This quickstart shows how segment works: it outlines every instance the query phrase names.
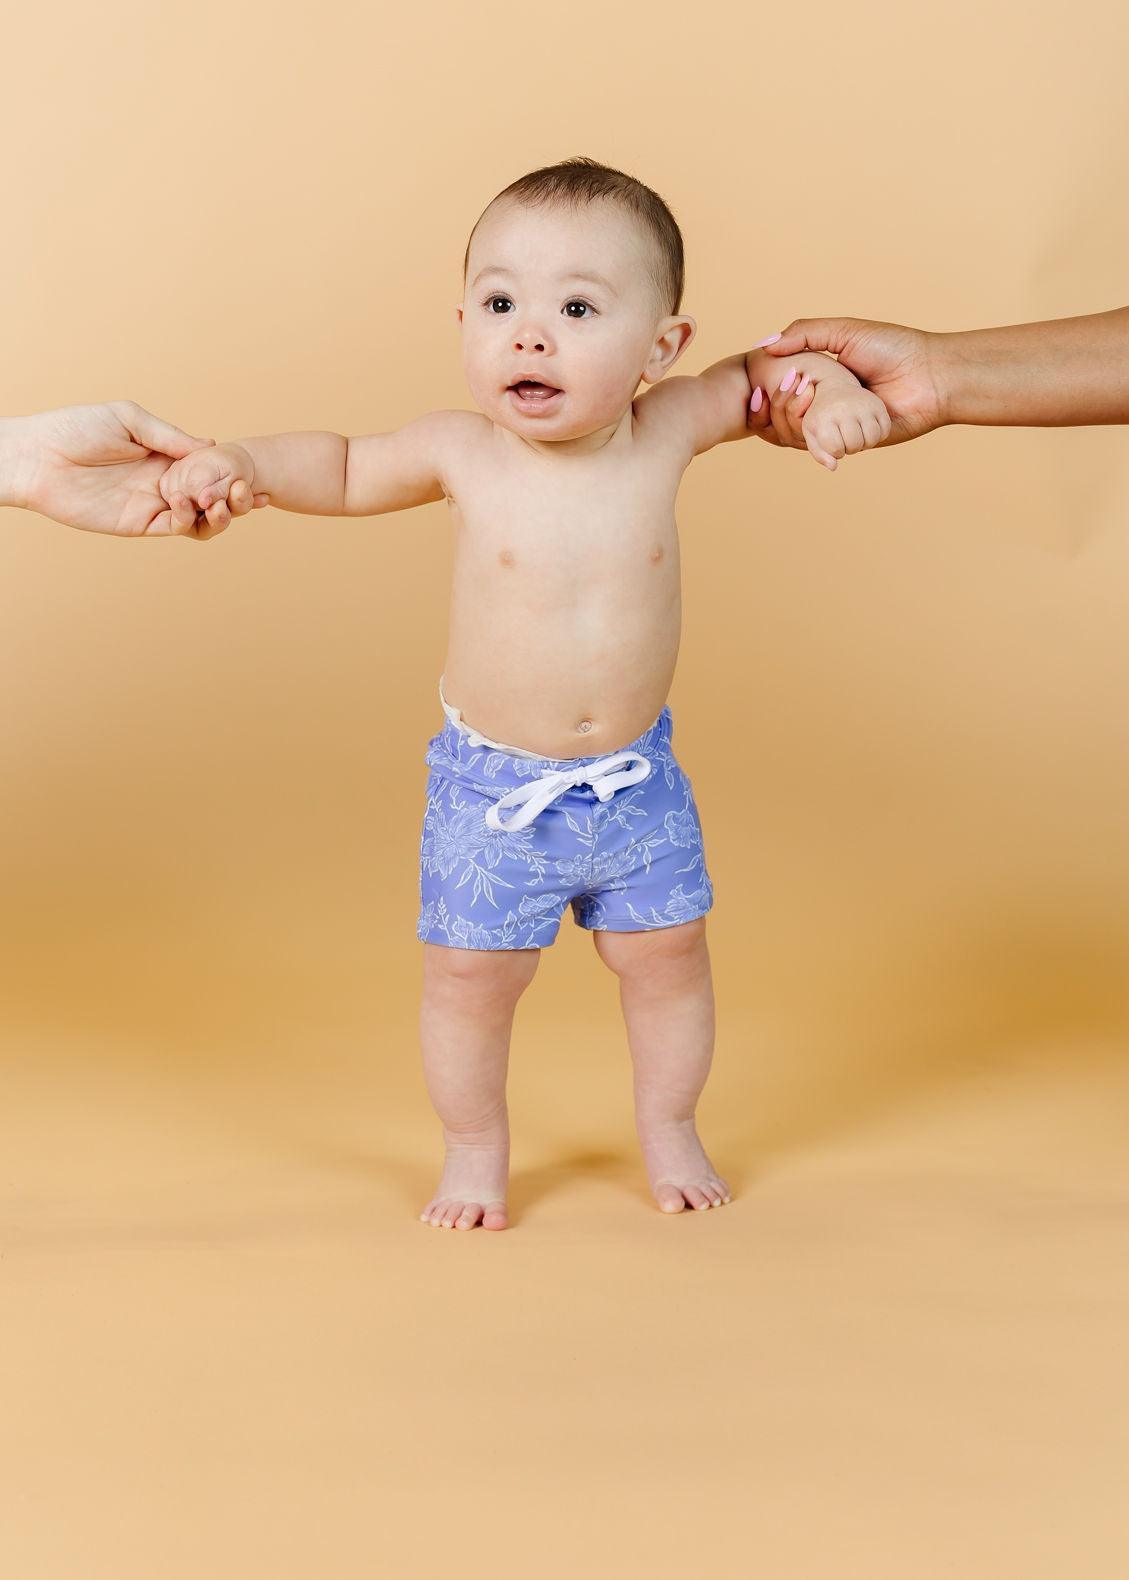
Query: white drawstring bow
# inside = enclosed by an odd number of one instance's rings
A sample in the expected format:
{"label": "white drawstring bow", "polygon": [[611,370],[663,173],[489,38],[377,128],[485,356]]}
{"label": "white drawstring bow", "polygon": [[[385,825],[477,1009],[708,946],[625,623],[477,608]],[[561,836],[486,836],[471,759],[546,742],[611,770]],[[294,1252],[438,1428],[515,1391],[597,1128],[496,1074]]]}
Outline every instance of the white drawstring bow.
{"label": "white drawstring bow", "polygon": [[[503,796],[486,811],[484,822],[493,829],[506,832],[515,831],[528,825],[554,800],[568,789],[589,784],[594,788],[600,801],[606,803],[618,789],[645,780],[653,770],[650,761],[640,753],[628,751],[611,755],[574,771],[560,770],[551,771],[537,780],[518,787]],[[508,822],[502,822],[500,815],[501,810],[512,806],[521,808]],[[629,763],[633,764],[629,769],[622,766]]]}

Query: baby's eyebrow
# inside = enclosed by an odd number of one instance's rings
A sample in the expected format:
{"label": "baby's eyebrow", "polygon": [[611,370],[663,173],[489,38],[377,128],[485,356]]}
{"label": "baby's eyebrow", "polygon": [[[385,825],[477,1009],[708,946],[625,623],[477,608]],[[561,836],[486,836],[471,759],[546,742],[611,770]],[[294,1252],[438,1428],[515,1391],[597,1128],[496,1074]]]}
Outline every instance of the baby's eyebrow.
{"label": "baby's eyebrow", "polygon": [[[570,281],[584,281],[602,288],[614,297],[618,294],[610,282],[599,274],[578,271],[569,273],[563,273],[557,277],[563,283]],[[488,266],[479,272],[472,283],[473,290],[483,278],[489,275],[513,277],[512,271],[498,266]]]}

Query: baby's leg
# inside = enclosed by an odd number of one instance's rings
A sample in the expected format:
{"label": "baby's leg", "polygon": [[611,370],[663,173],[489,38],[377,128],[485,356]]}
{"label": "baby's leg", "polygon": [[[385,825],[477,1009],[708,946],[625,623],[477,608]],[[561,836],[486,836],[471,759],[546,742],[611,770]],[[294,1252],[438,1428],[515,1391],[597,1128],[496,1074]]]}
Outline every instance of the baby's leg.
{"label": "baby's leg", "polygon": [[703,917],[677,926],[630,932],[593,930],[596,952],[620,979],[620,996],[634,1068],[636,1124],[652,1189],[662,1211],[681,1212],[686,1202],[700,1209],[730,1201],[729,1189],[710,1163],[695,1130],[695,1107],[712,1063],[715,1028],[713,986]]}
{"label": "baby's leg", "polygon": [[424,942],[423,995],[420,1022],[425,1077],[431,1098],[443,1126],[447,1157],[439,1187],[420,1219],[444,1227],[473,1228],[481,1217],[484,1228],[507,1228],[505,1200],[509,1160],[509,1140],[506,1083],[511,1028],[517,1003],[538,968],[540,949],[494,950],[463,949]]}

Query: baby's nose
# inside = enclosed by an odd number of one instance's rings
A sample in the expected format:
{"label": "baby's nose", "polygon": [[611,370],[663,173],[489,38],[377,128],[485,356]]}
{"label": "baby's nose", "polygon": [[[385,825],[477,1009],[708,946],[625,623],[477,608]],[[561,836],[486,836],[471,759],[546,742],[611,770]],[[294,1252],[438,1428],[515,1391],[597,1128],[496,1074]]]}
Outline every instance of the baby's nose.
{"label": "baby's nose", "polygon": [[528,335],[515,340],[515,349],[520,351],[527,349],[542,351],[546,350],[544,340],[534,335]]}

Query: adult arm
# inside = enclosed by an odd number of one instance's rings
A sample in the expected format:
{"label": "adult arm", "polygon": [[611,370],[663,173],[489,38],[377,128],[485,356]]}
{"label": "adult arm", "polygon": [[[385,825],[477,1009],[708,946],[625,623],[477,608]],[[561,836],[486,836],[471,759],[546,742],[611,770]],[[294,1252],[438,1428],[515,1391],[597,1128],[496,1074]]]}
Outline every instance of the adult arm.
{"label": "adult arm", "polygon": [[949,423],[1037,426],[1091,425],[1129,422],[1129,306],[1098,314],[938,336],[937,377],[942,391],[944,420]]}
{"label": "adult arm", "polygon": [[18,475],[19,457],[18,418],[0,417],[0,506],[24,508],[26,503],[23,493],[23,485]]}
{"label": "adult arm", "polygon": [[[171,459],[180,458],[215,441],[193,437],[131,401],[125,400],[66,407],[23,416],[0,418],[0,504],[29,509],[72,527],[118,536],[162,536],[177,532],[193,535],[189,529],[175,525],[156,484]],[[266,501],[241,490],[234,513],[242,514]]]}
{"label": "adult arm", "polygon": [[767,350],[774,357],[792,357],[806,349],[832,352],[884,401],[894,426],[886,443],[902,442],[947,424],[1030,426],[1063,426],[1129,422],[1129,306],[1098,314],[954,333],[929,332],[901,325],[850,318],[796,319]]}

